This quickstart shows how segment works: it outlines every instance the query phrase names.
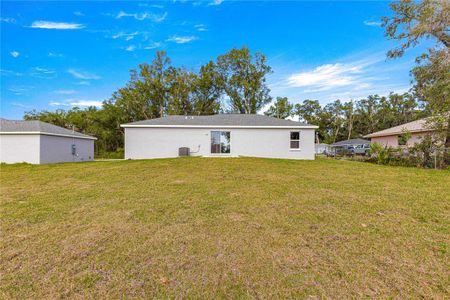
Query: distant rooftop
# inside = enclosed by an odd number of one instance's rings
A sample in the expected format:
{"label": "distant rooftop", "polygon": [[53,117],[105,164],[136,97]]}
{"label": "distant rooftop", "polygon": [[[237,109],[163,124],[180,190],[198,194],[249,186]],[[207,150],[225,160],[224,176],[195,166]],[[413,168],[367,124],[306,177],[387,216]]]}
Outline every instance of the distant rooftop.
{"label": "distant rooftop", "polygon": [[2,118],[0,121],[0,133],[23,134],[27,133],[30,134],[34,133],[56,135],[69,136],[73,136],[81,138],[95,139],[97,138],[87,135],[51,124],[37,120],[31,120],[27,121],[23,120],[8,120]]}
{"label": "distant rooftop", "polygon": [[383,130],[366,135],[365,138],[369,138],[383,136],[397,135],[401,134],[405,131],[412,132],[420,132],[433,131],[429,128],[427,128],[426,123],[427,119],[422,119],[407,123],[393,127]]}
{"label": "distant rooftop", "polygon": [[356,139],[352,139],[341,141],[335,143],[330,145],[330,146],[334,147],[341,146],[347,146],[352,145],[350,146],[359,145],[370,144],[370,141],[368,140],[358,138]]}
{"label": "distant rooftop", "polygon": [[316,126],[290,120],[280,119],[263,115],[251,114],[216,114],[218,115],[198,116],[186,116],[174,115],[165,117],[139,121],[121,125],[122,127],[145,126],[154,127],[161,126],[169,127],[172,126],[215,126],[224,127],[228,126],[273,127],[307,127],[316,128]]}

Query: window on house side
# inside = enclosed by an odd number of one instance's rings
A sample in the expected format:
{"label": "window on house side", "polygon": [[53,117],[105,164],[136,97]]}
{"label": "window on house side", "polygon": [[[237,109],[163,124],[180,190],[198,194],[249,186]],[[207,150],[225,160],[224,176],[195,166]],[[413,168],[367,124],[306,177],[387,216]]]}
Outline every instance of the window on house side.
{"label": "window on house side", "polygon": [[398,144],[399,146],[403,146],[407,144],[407,138],[405,136],[401,135],[399,136],[398,137]]}
{"label": "window on house side", "polygon": [[290,132],[290,149],[299,149],[300,147],[300,132],[298,131],[294,131],[296,132]]}

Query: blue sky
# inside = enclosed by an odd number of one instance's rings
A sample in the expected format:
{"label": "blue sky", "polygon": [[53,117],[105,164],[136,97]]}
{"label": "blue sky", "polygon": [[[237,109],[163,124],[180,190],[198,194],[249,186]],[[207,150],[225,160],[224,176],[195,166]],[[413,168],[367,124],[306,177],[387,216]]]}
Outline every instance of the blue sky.
{"label": "blue sky", "polygon": [[129,79],[129,71],[144,62],[150,62],[157,50],[166,50],[174,65],[197,71],[201,65],[234,47],[248,46],[253,52],[260,51],[266,55],[273,72],[268,78],[272,96],[287,96],[291,102],[297,103],[307,99],[317,99],[323,104],[339,99],[343,100],[356,99],[375,93],[385,95],[392,91],[404,92],[411,88],[409,70],[414,64],[414,58],[421,49],[412,50],[402,59],[386,60],[385,53],[396,44],[385,38],[379,20],[381,16],[390,14],[387,2],[372,1],[364,2],[336,2],[217,1],[126,2],[21,2],[1,1],[1,117],[20,120],[25,112],[33,109],[42,110],[67,109],[74,106],[98,105]]}

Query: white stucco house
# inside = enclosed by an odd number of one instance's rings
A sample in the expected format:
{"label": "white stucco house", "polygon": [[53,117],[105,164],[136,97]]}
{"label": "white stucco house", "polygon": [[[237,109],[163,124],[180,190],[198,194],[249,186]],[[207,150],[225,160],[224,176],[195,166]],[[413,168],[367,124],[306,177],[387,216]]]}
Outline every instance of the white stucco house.
{"label": "white stucco house", "polygon": [[279,119],[262,115],[250,114],[220,114],[208,116],[171,116],[135,122],[121,125],[125,131],[125,159],[169,158],[184,155],[212,157],[235,157],[242,156],[313,160],[315,156],[314,139],[316,126],[306,124],[294,121]]}
{"label": "white stucco house", "polygon": [[34,164],[41,164],[65,162],[75,162],[90,161],[94,159],[94,143],[95,137],[90,136],[47,123],[35,120],[29,121],[21,121],[0,119],[0,163],[19,163],[24,162]]}

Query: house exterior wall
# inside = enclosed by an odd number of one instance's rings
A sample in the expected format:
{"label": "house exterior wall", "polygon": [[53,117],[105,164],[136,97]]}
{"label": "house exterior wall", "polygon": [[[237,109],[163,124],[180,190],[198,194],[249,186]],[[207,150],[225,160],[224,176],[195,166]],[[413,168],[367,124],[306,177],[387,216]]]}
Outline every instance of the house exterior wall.
{"label": "house exterior wall", "polygon": [[77,162],[94,160],[94,140],[88,139],[84,139],[74,138],[77,156],[72,156],[72,138],[68,137],[53,136],[38,134],[2,134],[0,137],[0,161],[3,163],[20,163],[24,162],[34,164],[40,164],[64,162]]}
{"label": "house exterior wall", "polygon": [[380,144],[384,146],[391,147],[398,147],[398,136],[396,135],[392,136],[388,136],[376,137],[371,138],[371,143],[376,143]]}
{"label": "house exterior wall", "polygon": [[22,163],[24,162],[34,164],[39,164],[40,159],[39,155],[40,151],[40,135],[37,134],[33,135],[6,135],[1,134],[0,137],[0,163]]}
{"label": "house exterior wall", "polygon": [[[92,161],[94,158],[94,140],[90,139],[85,139],[66,137],[45,135],[41,135],[40,148],[40,163],[45,164],[50,163],[69,162],[73,162]],[[72,144],[74,143],[76,147],[76,155],[72,155]]]}
{"label": "house exterior wall", "polygon": [[[243,156],[278,158],[301,159],[314,159],[315,155],[314,142],[314,129],[286,129],[236,128],[152,128],[145,127],[139,128],[131,128],[125,128],[125,159],[132,159],[159,158],[173,157],[177,157],[179,147],[189,147],[193,156],[230,156],[232,157]],[[217,154],[211,153],[210,145],[211,141],[211,131],[230,131],[231,135],[231,154]],[[290,131],[300,131],[300,150],[290,150]]]}
{"label": "house exterior wall", "polygon": [[[378,143],[385,146],[394,148],[399,147],[398,142],[398,136],[400,135],[391,135],[389,136],[372,137],[371,139],[371,143]],[[407,142],[407,147],[411,147],[420,142],[422,138],[428,134],[432,133],[430,132],[417,132],[415,133],[411,133],[411,137]]]}

